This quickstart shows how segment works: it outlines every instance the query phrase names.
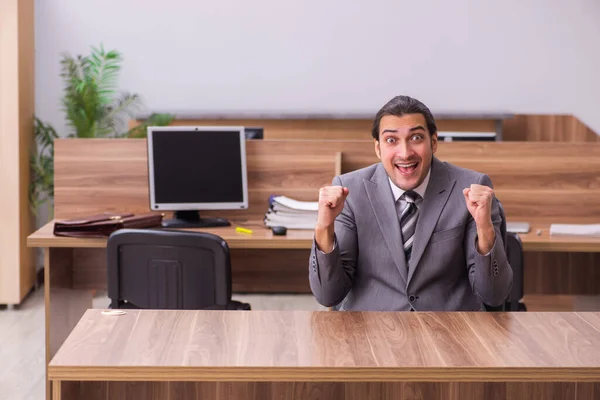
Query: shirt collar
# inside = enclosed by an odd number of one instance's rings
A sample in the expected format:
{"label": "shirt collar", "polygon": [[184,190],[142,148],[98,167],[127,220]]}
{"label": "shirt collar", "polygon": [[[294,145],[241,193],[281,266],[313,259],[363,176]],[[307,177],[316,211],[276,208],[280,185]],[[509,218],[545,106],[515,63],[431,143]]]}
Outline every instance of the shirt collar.
{"label": "shirt collar", "polygon": [[[428,172],[428,173],[422,183],[416,188],[413,191],[419,194],[423,199],[430,178],[431,170],[431,165]],[[392,180],[388,177],[388,178],[394,198],[395,202],[403,195],[405,191],[394,184]]]}

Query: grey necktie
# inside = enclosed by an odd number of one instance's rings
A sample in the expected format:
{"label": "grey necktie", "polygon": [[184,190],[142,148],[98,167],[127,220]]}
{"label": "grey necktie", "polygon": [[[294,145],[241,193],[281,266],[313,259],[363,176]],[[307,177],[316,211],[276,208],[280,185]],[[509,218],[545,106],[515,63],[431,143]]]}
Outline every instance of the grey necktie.
{"label": "grey necktie", "polygon": [[400,224],[402,233],[403,245],[407,264],[410,259],[414,240],[415,229],[418,216],[418,209],[415,203],[420,197],[416,192],[411,191],[407,191],[402,195],[407,203],[400,216]]}

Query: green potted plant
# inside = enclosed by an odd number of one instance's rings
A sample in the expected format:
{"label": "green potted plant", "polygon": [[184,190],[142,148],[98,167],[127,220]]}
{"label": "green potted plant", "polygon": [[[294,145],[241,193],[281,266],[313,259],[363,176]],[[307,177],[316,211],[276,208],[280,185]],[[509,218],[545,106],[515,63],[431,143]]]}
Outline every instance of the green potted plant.
{"label": "green potted plant", "polygon": [[39,118],[35,117],[34,122],[34,135],[35,145],[30,157],[31,179],[29,190],[29,200],[31,209],[34,214],[37,214],[37,209],[54,197],[54,167],[53,163],[54,141],[58,136],[53,127],[41,121]]}
{"label": "green potted plant", "polygon": [[[117,81],[123,59],[121,53],[115,50],[105,51],[102,45],[98,47],[92,47],[89,55],[85,56],[80,55],[74,56],[64,52],[61,61],[61,75],[64,85],[62,103],[69,131],[63,137],[92,138],[145,138],[147,126],[167,126],[173,121],[174,116],[167,114],[153,114],[142,123],[128,130],[128,122],[142,109],[142,102],[139,95],[126,92],[120,94],[117,89]],[[40,206],[47,202],[52,202],[54,193],[54,169],[53,165],[54,141],[58,135],[52,126],[35,117],[34,138],[36,145],[31,156],[31,166],[32,178],[29,192],[32,211],[36,213]]]}

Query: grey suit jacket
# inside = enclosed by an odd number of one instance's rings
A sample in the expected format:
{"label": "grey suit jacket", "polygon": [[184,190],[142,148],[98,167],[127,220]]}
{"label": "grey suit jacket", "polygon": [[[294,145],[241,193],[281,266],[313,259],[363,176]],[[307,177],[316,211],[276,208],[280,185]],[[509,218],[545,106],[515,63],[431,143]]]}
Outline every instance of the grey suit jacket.
{"label": "grey suit jacket", "polygon": [[387,174],[381,163],[335,177],[332,184],[349,187],[349,192],[343,210],[335,222],[335,246],[332,252],[325,254],[313,243],[309,263],[309,277],[311,289],[318,302],[326,307],[340,304],[339,310],[368,310],[469,311],[484,310],[484,303],[493,306],[502,304],[512,287],[513,273],[507,259],[500,231],[501,220],[497,199],[493,201],[492,220],[496,230],[496,238],[492,250],[486,255],[480,255],[476,248],[476,225],[467,208],[462,190],[474,183],[493,187],[490,178],[486,175],[442,162],[433,157],[430,179],[419,212],[411,258],[408,266],[403,251],[400,224]]}

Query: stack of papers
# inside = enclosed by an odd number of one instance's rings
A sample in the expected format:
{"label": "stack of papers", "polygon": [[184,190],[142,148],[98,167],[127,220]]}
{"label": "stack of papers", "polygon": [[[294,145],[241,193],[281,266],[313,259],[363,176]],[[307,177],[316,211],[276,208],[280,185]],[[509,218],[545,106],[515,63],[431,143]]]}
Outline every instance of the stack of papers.
{"label": "stack of papers", "polygon": [[279,226],[283,226],[289,229],[314,229],[317,222],[318,202],[299,201],[283,196],[271,196],[269,203],[269,208],[265,216],[264,222],[267,227]]}
{"label": "stack of papers", "polygon": [[588,236],[596,236],[600,237],[600,224],[551,224],[550,229],[550,235],[565,235]]}

